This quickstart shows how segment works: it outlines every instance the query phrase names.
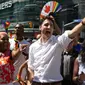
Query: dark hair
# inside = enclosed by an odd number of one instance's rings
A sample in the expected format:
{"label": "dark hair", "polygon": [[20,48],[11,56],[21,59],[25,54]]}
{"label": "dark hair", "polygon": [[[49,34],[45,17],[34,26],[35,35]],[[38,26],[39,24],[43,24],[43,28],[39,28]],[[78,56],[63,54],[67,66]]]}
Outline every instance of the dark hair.
{"label": "dark hair", "polygon": [[82,48],[80,53],[82,57],[81,59],[84,64],[85,62],[85,40],[82,45]]}
{"label": "dark hair", "polygon": [[47,16],[42,19],[40,19],[40,24],[39,22],[40,25],[47,19],[51,21],[52,21],[53,25],[54,23],[54,22],[52,18],[48,15],[49,16]]}
{"label": "dark hair", "polygon": [[50,12],[48,16],[53,16],[55,18],[56,17],[55,13],[51,12]]}
{"label": "dark hair", "polygon": [[84,64],[85,62],[85,50],[83,51],[81,51],[81,60]]}

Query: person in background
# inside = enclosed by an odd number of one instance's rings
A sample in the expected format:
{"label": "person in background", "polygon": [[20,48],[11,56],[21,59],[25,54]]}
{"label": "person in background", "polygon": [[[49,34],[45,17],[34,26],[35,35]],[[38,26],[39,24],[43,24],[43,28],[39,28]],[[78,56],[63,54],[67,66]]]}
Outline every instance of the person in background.
{"label": "person in background", "polygon": [[13,63],[14,61],[14,56],[12,55],[12,51],[10,49],[9,38],[7,33],[5,32],[0,32],[0,85],[13,85],[12,81],[13,83],[13,79],[14,69],[15,71]]}
{"label": "person in background", "polygon": [[31,46],[32,43],[32,39],[30,38],[29,38],[28,37],[27,42],[29,42]]}
{"label": "person in background", "polygon": [[[28,59],[28,54],[30,43],[25,40],[24,37],[24,26],[21,24],[16,24],[15,29],[15,37],[9,40],[10,42],[10,49],[13,50],[15,58],[14,67],[15,67],[14,78],[16,80],[19,68],[21,65],[22,64]],[[21,75],[23,79],[25,79],[26,73],[26,68],[25,68],[22,73],[22,75]]]}
{"label": "person in background", "polygon": [[79,38],[79,36],[76,36],[69,44],[67,48],[66,47],[66,51],[65,49],[62,55],[61,66],[61,73],[63,77],[63,80],[62,85],[73,85],[72,77],[73,73],[73,65],[75,60],[78,55],[77,49],[74,48],[74,46],[76,46],[78,42]]}
{"label": "person in background", "polygon": [[15,47],[15,45],[17,42],[19,46],[22,44],[27,44],[29,46],[25,49],[27,50],[22,51],[24,52],[22,53],[28,57],[28,52],[30,43],[25,40],[24,37],[24,26],[21,24],[16,24],[15,29],[14,27],[15,37],[12,38],[14,39],[9,39],[10,43],[10,48],[12,51]]}
{"label": "person in background", "polygon": [[74,63],[73,77],[74,84],[75,83],[78,85],[85,85],[85,40],[82,45],[82,48],[80,53],[76,59]]}
{"label": "person in background", "polygon": [[[18,74],[19,75],[18,80],[20,80],[22,84],[31,85],[31,81],[33,77],[33,73],[32,73],[28,67],[28,61],[30,60],[27,60],[19,67]],[[27,67],[28,68],[27,71],[27,80],[25,82],[21,77],[22,72],[25,67]]]}
{"label": "person in background", "polygon": [[64,49],[66,49],[69,43],[74,39],[76,35],[80,33],[81,31],[85,26],[85,17],[82,21],[82,22],[77,25],[71,30],[66,31],[61,35],[56,35],[58,36],[53,35],[54,25],[54,21],[55,23],[54,18],[53,20],[50,16],[46,16],[45,18],[40,21],[40,25],[39,28],[41,32],[41,36],[37,41],[30,45],[29,50],[29,57],[28,66],[31,71],[34,72],[34,77],[31,79],[33,79],[32,81],[32,85],[61,85],[61,83],[63,79],[63,78],[60,73],[61,56],[62,53]]}

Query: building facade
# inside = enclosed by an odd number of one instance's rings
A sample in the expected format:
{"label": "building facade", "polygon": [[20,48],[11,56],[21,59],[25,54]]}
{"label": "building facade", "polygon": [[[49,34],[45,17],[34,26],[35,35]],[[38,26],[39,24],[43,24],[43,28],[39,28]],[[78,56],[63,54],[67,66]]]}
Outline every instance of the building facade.
{"label": "building facade", "polygon": [[[52,1],[52,0],[0,0],[0,31],[4,31],[5,30],[3,25],[4,25],[5,22],[8,21],[10,22],[10,27],[9,25],[8,30],[13,32],[14,26],[18,23],[22,23],[25,27],[25,33],[28,34],[33,37],[35,32],[38,32],[39,20],[40,13],[42,9],[42,8],[48,1]],[[63,28],[63,21],[64,23],[65,24],[72,22],[75,19],[82,19],[84,17],[85,13],[84,8],[85,10],[85,0],[53,0],[54,1],[56,1],[60,3],[62,7],[61,11],[57,14],[56,18],[57,22],[58,23],[60,28]],[[85,34],[84,32],[83,35]],[[65,29],[67,29],[66,27]]]}

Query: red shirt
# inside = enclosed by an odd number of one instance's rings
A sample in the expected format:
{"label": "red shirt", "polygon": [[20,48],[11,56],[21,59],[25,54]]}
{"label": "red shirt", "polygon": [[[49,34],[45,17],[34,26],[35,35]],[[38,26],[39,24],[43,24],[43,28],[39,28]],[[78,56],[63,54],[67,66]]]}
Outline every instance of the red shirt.
{"label": "red shirt", "polygon": [[7,54],[3,53],[0,53],[0,84],[6,84],[11,82],[12,80],[13,82],[13,79],[14,67],[10,58],[11,54],[10,55],[10,51],[8,51]]}

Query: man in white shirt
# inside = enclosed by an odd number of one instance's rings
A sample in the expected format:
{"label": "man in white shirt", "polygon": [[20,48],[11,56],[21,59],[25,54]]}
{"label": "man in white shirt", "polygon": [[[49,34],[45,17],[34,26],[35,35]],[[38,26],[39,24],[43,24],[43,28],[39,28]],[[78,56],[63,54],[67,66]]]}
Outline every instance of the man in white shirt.
{"label": "man in white shirt", "polygon": [[61,35],[59,36],[55,36],[51,34],[53,34],[54,26],[54,19],[50,18],[52,17],[47,16],[47,17],[43,19],[39,27],[41,32],[41,36],[40,39],[39,39],[35,42],[32,44],[31,45],[29,49],[29,60],[28,65],[29,69],[30,69],[34,72],[34,76],[32,81],[32,85],[61,85],[61,82],[63,79],[60,73],[61,56],[63,50],[67,48],[68,45],[77,34],[81,32],[81,31],[85,26],[85,18],[83,19],[81,23],[80,23],[71,30],[67,31]]}
{"label": "man in white shirt", "polygon": [[[30,43],[26,41],[23,37],[24,35],[23,36],[24,32],[24,26],[21,24],[17,24],[15,27],[15,37],[9,40],[10,42],[10,49],[13,50],[13,53],[15,57],[14,63],[15,69],[14,75],[14,79],[15,81],[18,73],[19,68],[21,65],[22,64],[26,61],[27,58],[28,60],[28,54]],[[25,68],[22,73],[22,78],[25,79],[26,73],[26,68]]]}

